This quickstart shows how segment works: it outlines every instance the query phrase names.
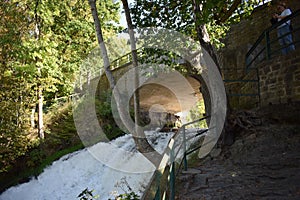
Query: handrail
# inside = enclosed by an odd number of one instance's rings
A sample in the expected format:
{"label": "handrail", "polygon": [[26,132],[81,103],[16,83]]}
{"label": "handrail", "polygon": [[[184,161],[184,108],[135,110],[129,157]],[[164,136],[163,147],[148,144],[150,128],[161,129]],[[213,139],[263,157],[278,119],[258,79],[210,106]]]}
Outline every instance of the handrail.
{"label": "handrail", "polygon": [[[188,151],[186,142],[192,138],[204,136],[208,130],[207,129],[200,131],[196,131],[196,135],[194,137],[186,138],[186,128],[187,126],[201,121],[210,118],[210,115],[205,117],[201,118],[185,124],[177,131],[169,141],[160,164],[158,170],[155,171],[147,188],[146,191],[141,199],[147,200],[150,199],[160,200],[161,199],[166,199],[175,200],[175,181],[176,175],[179,171],[181,167],[182,163],[184,163],[184,169],[187,170],[187,155],[196,150],[190,150]],[[179,153],[183,149],[183,157],[181,160],[176,173],[176,165],[175,161],[178,157]],[[182,132],[182,141],[178,140],[181,135]],[[180,141],[180,144],[176,144],[176,141]],[[198,149],[202,146],[194,148],[194,149]]]}
{"label": "handrail", "polygon": [[[270,41],[270,32],[276,29],[281,25],[285,23],[289,20],[291,20],[294,18],[295,18],[300,15],[300,9],[293,13],[277,23],[264,30],[250,49],[246,54],[245,58],[246,64],[246,70],[249,70],[254,62],[254,61],[258,59],[259,56],[263,54],[264,51],[266,51],[266,58],[269,59],[270,59],[273,52],[271,51],[270,44],[276,42],[274,41],[278,41],[280,38]],[[250,58],[250,57],[258,47],[262,43],[265,38],[266,42],[264,45],[264,46],[257,54],[253,55],[255,57],[251,59]],[[299,28],[294,28],[294,30],[290,33],[300,30]],[[293,41],[293,44],[299,43],[300,41],[296,40],[298,41]],[[284,48],[286,47],[281,47]]]}
{"label": "handrail", "polygon": [[210,118],[210,116],[206,116],[201,118],[200,118],[196,120],[189,122],[185,124],[183,124],[181,128],[184,127],[189,126],[190,125],[204,120]]}

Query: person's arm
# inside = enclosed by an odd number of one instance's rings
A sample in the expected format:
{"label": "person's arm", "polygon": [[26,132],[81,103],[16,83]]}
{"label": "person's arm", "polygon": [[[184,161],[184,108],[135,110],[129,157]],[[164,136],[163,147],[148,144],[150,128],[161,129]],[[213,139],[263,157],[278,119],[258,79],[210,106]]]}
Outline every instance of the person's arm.
{"label": "person's arm", "polygon": [[277,18],[282,20],[283,19],[288,16],[292,14],[291,10],[289,9],[285,9],[282,13],[281,15],[277,15]]}

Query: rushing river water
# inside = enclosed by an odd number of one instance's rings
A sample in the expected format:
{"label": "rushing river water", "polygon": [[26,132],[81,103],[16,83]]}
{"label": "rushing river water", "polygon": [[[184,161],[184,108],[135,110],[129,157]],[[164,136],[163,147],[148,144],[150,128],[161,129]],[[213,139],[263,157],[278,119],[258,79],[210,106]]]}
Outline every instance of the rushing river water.
{"label": "rushing river water", "polygon": [[[141,154],[136,150],[134,141],[131,135],[125,135],[114,140],[108,143],[101,142],[95,145],[73,153],[64,156],[45,169],[43,173],[36,178],[32,178],[31,181],[9,188],[0,195],[0,200],[78,200],[77,196],[85,189],[94,190],[93,195],[99,195],[98,199],[102,200],[115,199],[116,194],[121,194],[128,192],[127,183],[133,191],[141,196],[150,180],[152,175],[155,170],[155,166]],[[158,153],[163,153],[173,133],[164,133],[149,131],[145,133],[149,142],[155,149]],[[197,132],[194,128],[186,131],[187,138],[193,138],[186,144],[188,146],[198,140],[194,137]],[[176,143],[180,144],[182,141],[182,133],[176,137]],[[179,157],[182,157],[183,153],[181,149]]]}
{"label": "rushing river water", "polygon": [[[136,151],[134,142],[131,135],[126,135],[108,143],[99,143],[93,146],[64,156],[45,169],[43,173],[38,176],[27,183],[21,184],[10,188],[0,195],[0,200],[76,200],[78,195],[86,188],[93,189],[95,195],[99,195],[99,199],[106,200],[110,198],[114,199],[114,194],[120,194],[124,193],[123,189],[127,190],[126,185],[120,183],[126,180],[134,192],[141,194],[148,183],[155,169],[154,165],[143,156]],[[169,140],[172,136],[172,133],[165,133],[147,132],[148,137],[153,146],[158,152],[162,153],[166,147]]]}

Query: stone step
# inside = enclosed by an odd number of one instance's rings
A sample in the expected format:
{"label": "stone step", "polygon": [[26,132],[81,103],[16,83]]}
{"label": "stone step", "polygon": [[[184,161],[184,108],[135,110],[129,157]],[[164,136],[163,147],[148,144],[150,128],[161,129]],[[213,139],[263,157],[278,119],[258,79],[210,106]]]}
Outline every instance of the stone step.
{"label": "stone step", "polygon": [[192,168],[188,168],[187,171],[184,171],[184,170],[180,173],[185,174],[200,174],[203,172],[201,170]]}

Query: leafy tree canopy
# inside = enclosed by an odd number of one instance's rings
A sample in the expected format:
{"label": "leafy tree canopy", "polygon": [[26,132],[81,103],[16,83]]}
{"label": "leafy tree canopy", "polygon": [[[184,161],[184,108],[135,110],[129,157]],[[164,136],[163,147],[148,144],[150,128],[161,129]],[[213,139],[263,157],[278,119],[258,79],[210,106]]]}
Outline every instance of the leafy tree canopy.
{"label": "leafy tree canopy", "polygon": [[[96,45],[94,26],[93,21],[88,4],[87,0],[25,0],[21,1],[13,0],[4,0],[0,2],[0,12],[1,16],[0,23],[0,83],[1,87],[0,94],[0,151],[2,152],[0,158],[0,172],[7,170],[18,156],[23,155],[29,147],[29,133],[35,133],[30,126],[30,116],[37,103],[37,90],[38,86],[42,86],[44,99],[47,103],[53,101],[54,97],[65,96],[73,92],[73,83],[82,62]],[[97,1],[99,12],[104,23],[105,37],[115,34],[120,29],[115,26],[119,19],[119,3],[115,4],[111,1]]]}
{"label": "leafy tree canopy", "polygon": [[[182,33],[187,34],[193,37],[196,37],[193,7],[193,1],[191,0],[184,1],[164,0],[138,0],[133,3],[131,10],[133,14],[133,20],[136,26],[140,28],[147,27],[161,27],[178,31]],[[263,2],[262,0],[250,0],[246,1],[236,0],[193,0],[198,1],[201,13],[195,25],[207,25],[208,31],[213,43],[220,46],[219,38],[223,38],[229,24],[237,22],[242,18],[247,16],[252,12],[253,8]]]}

